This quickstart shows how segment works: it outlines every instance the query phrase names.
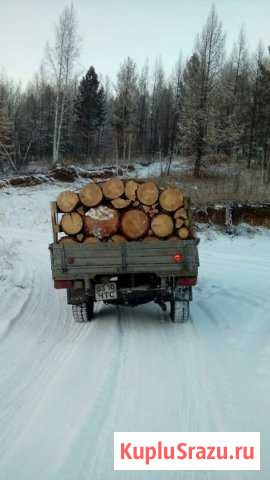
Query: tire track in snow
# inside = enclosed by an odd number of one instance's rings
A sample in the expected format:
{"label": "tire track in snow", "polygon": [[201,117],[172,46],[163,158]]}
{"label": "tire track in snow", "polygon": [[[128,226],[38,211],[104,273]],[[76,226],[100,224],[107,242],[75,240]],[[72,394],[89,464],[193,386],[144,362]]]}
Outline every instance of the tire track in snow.
{"label": "tire track in snow", "polygon": [[[125,341],[125,335],[122,320],[123,313],[121,307],[117,307],[112,310],[116,313],[116,320],[111,320],[113,323],[112,342],[115,347],[110,362],[107,361],[107,369],[102,382],[95,393],[95,400],[90,407],[85,420],[85,424],[78,433],[70,447],[62,469],[56,473],[56,479],[59,475],[69,479],[73,479],[79,475],[79,478],[99,478],[97,468],[98,458],[100,454],[100,449],[104,443],[104,439],[111,430],[111,412],[115,405],[114,401],[118,384],[118,380],[126,353],[127,349],[127,345]],[[95,328],[99,329],[99,321],[104,321],[99,318],[95,324]],[[101,314],[106,318],[106,308],[104,308]],[[74,470],[74,454],[77,460]]]}

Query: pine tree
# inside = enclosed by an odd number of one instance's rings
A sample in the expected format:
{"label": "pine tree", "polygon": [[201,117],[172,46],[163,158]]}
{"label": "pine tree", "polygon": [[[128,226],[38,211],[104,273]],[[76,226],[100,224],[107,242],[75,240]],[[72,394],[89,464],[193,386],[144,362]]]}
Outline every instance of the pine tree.
{"label": "pine tree", "polygon": [[80,82],[78,95],[75,104],[75,109],[77,130],[81,151],[88,156],[92,153],[99,144],[101,129],[104,125],[106,117],[106,110],[105,95],[103,87],[101,86],[97,75],[93,66],[91,66],[85,76]]}

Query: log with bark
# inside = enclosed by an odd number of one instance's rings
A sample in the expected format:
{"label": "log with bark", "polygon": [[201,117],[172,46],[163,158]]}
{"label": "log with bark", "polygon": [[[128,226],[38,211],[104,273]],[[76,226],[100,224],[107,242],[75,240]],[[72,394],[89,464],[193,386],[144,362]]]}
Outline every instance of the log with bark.
{"label": "log with bark", "polygon": [[101,240],[111,236],[117,232],[119,225],[119,215],[117,211],[106,206],[98,206],[100,207],[93,208],[86,212],[84,219],[84,230],[85,234],[89,236],[93,236]]}

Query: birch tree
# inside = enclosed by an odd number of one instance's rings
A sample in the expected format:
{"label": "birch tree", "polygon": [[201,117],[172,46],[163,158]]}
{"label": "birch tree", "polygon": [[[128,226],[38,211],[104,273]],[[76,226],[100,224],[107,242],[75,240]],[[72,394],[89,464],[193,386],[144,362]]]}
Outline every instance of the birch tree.
{"label": "birch tree", "polygon": [[76,67],[79,54],[79,39],[77,31],[77,21],[73,4],[66,6],[60,16],[59,21],[55,28],[55,38],[53,46],[47,45],[47,57],[52,75],[56,94],[55,99],[54,123],[53,144],[53,166],[59,162],[59,156],[66,103],[68,90],[76,75]]}

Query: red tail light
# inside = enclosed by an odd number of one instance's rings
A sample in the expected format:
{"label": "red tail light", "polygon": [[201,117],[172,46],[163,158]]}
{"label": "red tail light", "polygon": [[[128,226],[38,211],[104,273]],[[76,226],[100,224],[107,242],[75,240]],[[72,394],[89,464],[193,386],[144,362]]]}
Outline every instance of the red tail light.
{"label": "red tail light", "polygon": [[180,253],[176,253],[173,257],[173,259],[175,262],[176,263],[180,263],[183,259],[183,257]]}
{"label": "red tail light", "polygon": [[183,286],[193,286],[197,284],[197,277],[182,277],[177,280],[177,284]]}
{"label": "red tail light", "polygon": [[63,289],[72,288],[73,283],[72,281],[62,280],[54,280],[54,288],[57,289]]}

